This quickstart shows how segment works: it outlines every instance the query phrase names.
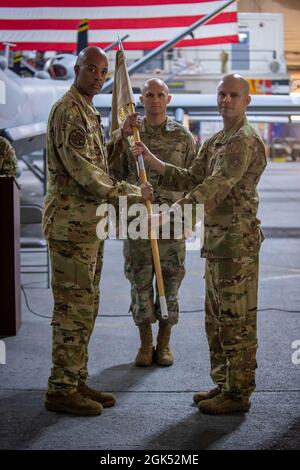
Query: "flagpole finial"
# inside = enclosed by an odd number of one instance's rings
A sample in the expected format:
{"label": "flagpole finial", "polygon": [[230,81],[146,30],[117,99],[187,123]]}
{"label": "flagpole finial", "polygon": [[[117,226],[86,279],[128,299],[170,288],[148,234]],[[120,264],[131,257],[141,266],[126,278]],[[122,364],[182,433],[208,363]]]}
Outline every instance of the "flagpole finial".
{"label": "flagpole finial", "polygon": [[119,49],[119,50],[124,51],[122,43],[122,41],[119,34],[118,35]]}

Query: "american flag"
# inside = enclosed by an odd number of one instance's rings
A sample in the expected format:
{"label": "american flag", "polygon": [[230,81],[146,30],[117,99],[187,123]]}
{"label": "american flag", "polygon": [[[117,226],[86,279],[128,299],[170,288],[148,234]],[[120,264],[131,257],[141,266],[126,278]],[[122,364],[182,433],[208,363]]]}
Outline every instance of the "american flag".
{"label": "american flag", "polygon": [[[121,37],[130,34],[124,45],[129,50],[145,50],[154,48],[177,35],[200,18],[226,4],[226,0],[74,0],[0,0],[0,48],[3,48],[3,42],[11,42],[17,45],[17,50],[56,50],[70,52],[76,51],[77,35],[77,29],[81,20],[88,19],[89,25],[88,40],[90,45],[105,47],[117,40],[117,33]],[[207,24],[193,31],[193,38],[189,37],[179,42],[175,47],[193,47],[207,45],[230,43],[238,41],[237,22],[237,4],[233,3]]]}

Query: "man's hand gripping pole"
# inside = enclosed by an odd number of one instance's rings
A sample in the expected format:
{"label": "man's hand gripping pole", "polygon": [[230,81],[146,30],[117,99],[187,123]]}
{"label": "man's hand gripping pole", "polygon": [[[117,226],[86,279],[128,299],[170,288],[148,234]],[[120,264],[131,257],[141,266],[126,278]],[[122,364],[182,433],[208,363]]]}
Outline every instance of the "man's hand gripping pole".
{"label": "man's hand gripping pole", "polygon": [[[160,259],[157,240],[155,237],[155,231],[154,234],[151,227],[150,239],[155,272],[159,295],[160,304],[161,312],[162,319],[168,319],[168,312],[165,294],[164,284],[162,275]],[[144,164],[144,160],[142,154],[138,156],[139,177],[141,183],[147,182],[147,177]],[[135,142],[140,141],[140,137],[138,128],[134,128],[133,137]],[[148,215],[152,216],[152,207],[151,202],[147,199],[146,204]],[[130,112],[133,113],[135,112],[135,108],[132,103]]]}

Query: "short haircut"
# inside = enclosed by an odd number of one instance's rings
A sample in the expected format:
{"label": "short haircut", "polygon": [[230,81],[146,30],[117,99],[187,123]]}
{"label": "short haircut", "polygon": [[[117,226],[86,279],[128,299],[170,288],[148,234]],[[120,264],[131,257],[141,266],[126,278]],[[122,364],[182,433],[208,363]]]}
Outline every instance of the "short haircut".
{"label": "short haircut", "polygon": [[244,92],[245,96],[249,96],[250,92],[250,89],[248,81],[243,77],[240,74],[234,73],[230,74],[228,74],[223,77],[218,86],[218,89],[221,84],[226,82],[226,81],[234,79],[234,80],[238,80],[241,84],[243,89],[243,94]]}
{"label": "short haircut", "polygon": [[158,78],[150,78],[144,83],[141,90],[141,93],[144,97],[144,95],[151,84],[151,83],[155,83],[163,87],[167,94],[168,96],[169,94],[169,89],[166,83],[162,80]]}
{"label": "short haircut", "polygon": [[95,46],[89,46],[85,48],[78,54],[75,65],[79,65],[79,66],[87,60],[88,60],[91,55],[96,55],[101,56],[107,58],[106,54],[103,49],[100,48]]}

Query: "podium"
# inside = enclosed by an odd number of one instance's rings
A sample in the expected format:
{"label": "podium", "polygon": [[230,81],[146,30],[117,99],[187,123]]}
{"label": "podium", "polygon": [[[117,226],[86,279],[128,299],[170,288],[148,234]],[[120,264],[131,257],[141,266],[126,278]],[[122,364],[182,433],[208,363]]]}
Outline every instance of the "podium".
{"label": "podium", "polygon": [[0,336],[5,336],[16,335],[21,323],[21,301],[20,278],[20,188],[14,178],[10,177],[0,177]]}

